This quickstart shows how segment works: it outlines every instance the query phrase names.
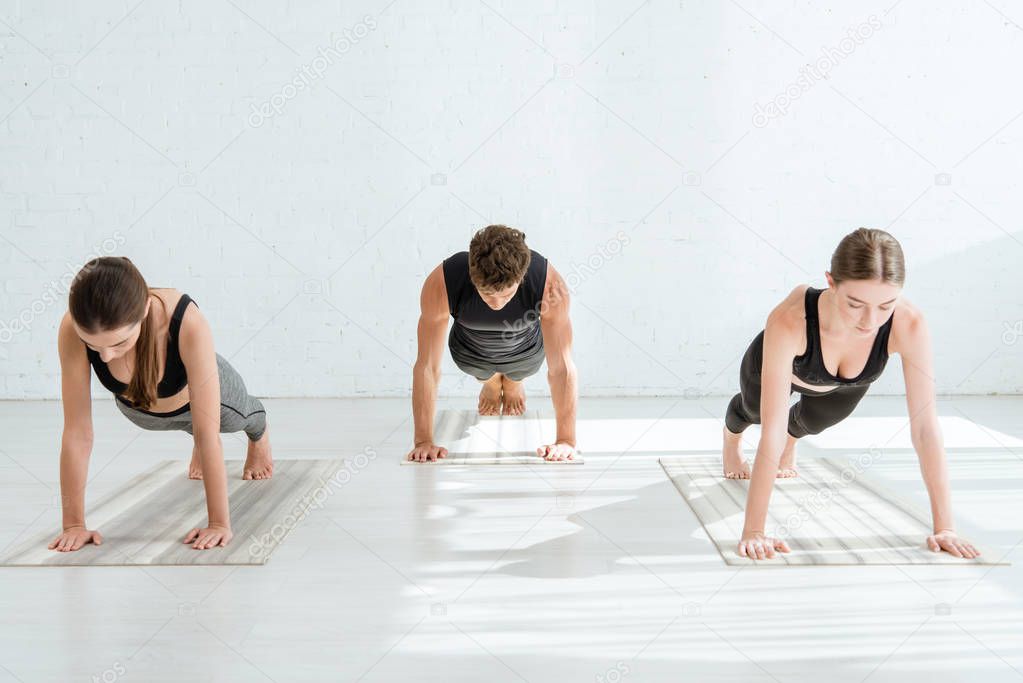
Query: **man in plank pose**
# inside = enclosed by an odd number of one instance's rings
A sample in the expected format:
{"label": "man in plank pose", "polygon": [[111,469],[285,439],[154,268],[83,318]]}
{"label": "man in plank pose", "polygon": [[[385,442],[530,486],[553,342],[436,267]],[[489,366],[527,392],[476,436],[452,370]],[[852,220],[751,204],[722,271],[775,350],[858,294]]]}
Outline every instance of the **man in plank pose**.
{"label": "man in plank pose", "polygon": [[542,255],[526,246],[524,233],[503,225],[491,225],[475,233],[468,251],[457,252],[438,265],[425,280],[421,294],[421,314],[418,325],[418,353],[413,375],[414,446],[407,459],[422,462],[445,457],[447,449],[433,442],[433,430],[436,400],[445,335],[449,316],[455,319],[447,339],[452,358],[459,369],[483,382],[478,404],[479,415],[521,415],[525,409],[524,379],[538,371],[545,358],[557,425],[555,442],[537,448],[537,454],[549,460],[571,459],[575,454],[576,370],[571,357],[572,330],[569,315],[569,290],[564,280]]}

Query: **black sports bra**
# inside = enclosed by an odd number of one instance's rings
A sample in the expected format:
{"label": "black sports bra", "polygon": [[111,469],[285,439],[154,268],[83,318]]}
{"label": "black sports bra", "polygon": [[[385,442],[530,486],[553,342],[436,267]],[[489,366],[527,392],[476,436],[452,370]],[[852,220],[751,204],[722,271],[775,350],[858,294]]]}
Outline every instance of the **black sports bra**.
{"label": "black sports bra", "polygon": [[[183,294],[173,312],[170,323],[167,344],[166,363],[162,379],[157,386],[157,398],[164,398],[173,396],[182,390],[187,384],[187,378],[186,371],[180,356],[178,345],[178,339],[181,322],[186,308],[192,300],[187,294]],[[101,360],[99,353],[86,347],[88,358],[95,371],[97,377],[103,386],[119,396],[127,390],[128,386],[113,377],[106,363]]]}
{"label": "black sports bra", "polygon": [[830,373],[825,366],[821,349],[820,331],[818,313],[818,300],[823,290],[808,287],[804,297],[807,342],[806,351],[793,359],[793,375],[809,384],[816,385],[863,385],[871,383],[880,377],[888,360],[888,343],[894,314],[879,328],[866,364],[860,374],[856,378],[848,379]]}

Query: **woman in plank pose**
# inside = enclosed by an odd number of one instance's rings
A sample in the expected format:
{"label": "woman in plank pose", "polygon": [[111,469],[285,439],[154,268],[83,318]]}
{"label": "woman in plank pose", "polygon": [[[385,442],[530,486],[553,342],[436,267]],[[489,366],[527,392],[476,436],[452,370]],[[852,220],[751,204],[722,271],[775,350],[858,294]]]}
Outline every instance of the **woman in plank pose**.
{"label": "woman in plank pose", "polygon": [[89,543],[102,543],[101,533],[86,527],[84,501],[89,459],[93,443],[90,376],[90,363],[101,383],[115,395],[117,408],[131,421],[146,430],[182,430],[195,437],[188,477],[204,481],[208,512],[208,527],[189,530],[183,540],[197,550],[226,545],[232,538],[228,506],[227,478],[219,433],[245,431],[250,441],[242,479],[266,479],[272,475],[273,462],[262,402],[249,395],[241,378],[226,359],[215,353],[210,325],[189,296],[174,289],[151,288],[127,257],[101,257],[88,262],[74,278],[69,292],[69,308],[59,326],[58,345],[62,375],[63,430],[60,463],[63,530],[48,546],[57,551],[74,551]]}
{"label": "woman in plank pose", "polygon": [[[795,448],[798,438],[818,433],[849,416],[875,380],[880,377],[891,352],[901,355],[912,438],[931,503],[933,533],[925,539],[931,551],[946,551],[958,557],[973,558],[980,553],[954,531],[944,447],[936,413],[930,337],[922,312],[900,296],[905,274],[903,251],[895,238],[883,230],[861,228],[844,237],[832,257],[830,272],[826,273],[828,289],[798,286],[770,313],[764,330],[757,335],[742,358],[739,390],[728,406],[725,420],[723,458],[724,476],[750,480],[744,527],[737,553],[757,559],[772,558],[775,551],[790,552],[784,540],[765,536],[765,524],[774,478],[795,476]],[[742,457],[741,434],[750,424],[762,424],[761,436],[752,470]],[[800,400],[789,408],[791,392],[801,393]]]}

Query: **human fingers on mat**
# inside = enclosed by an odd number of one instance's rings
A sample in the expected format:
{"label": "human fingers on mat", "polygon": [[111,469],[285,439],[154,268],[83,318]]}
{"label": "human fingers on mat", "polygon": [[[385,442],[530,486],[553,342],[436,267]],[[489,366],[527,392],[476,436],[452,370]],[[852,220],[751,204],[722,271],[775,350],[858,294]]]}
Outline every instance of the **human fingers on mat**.
{"label": "human fingers on mat", "polygon": [[192,547],[195,549],[206,549],[212,546],[216,542],[218,535],[208,530],[203,530],[198,537]]}
{"label": "human fingers on mat", "polygon": [[199,537],[200,531],[198,528],[194,528],[189,531],[183,541],[184,544],[192,543]]}
{"label": "human fingers on mat", "polygon": [[537,455],[549,461],[559,461],[569,459],[574,455],[575,449],[571,445],[563,443],[556,443],[554,444],[544,445],[536,449]]}
{"label": "human fingers on mat", "polygon": [[48,548],[63,552],[68,541],[74,532],[74,528],[70,529],[64,530],[48,545]]}
{"label": "human fingers on mat", "polygon": [[434,461],[446,457],[448,451],[446,448],[432,444],[425,444],[420,446],[416,446],[407,456],[407,460],[414,462],[421,462]]}
{"label": "human fingers on mat", "polygon": [[229,529],[218,526],[216,527],[209,527],[201,530],[198,537],[193,545],[193,548],[200,549],[209,549],[218,546],[226,546],[233,537],[233,532]]}
{"label": "human fingers on mat", "polygon": [[555,444],[555,449],[558,460],[568,460],[573,459],[577,451],[575,447],[570,444],[564,443]]}
{"label": "human fingers on mat", "polygon": [[970,558],[975,557],[975,549],[957,535],[954,531],[948,530],[943,530],[928,537],[927,542],[932,551],[939,552],[943,550],[958,558]]}
{"label": "human fingers on mat", "polygon": [[957,543],[948,541],[946,541],[942,544],[942,548],[954,556],[961,558],[962,554]]}
{"label": "human fingers on mat", "polygon": [[48,546],[49,549],[53,549],[61,552],[71,552],[79,549],[86,544],[93,543],[97,545],[102,544],[102,536],[97,532],[81,528],[74,528],[63,532],[52,542]]}

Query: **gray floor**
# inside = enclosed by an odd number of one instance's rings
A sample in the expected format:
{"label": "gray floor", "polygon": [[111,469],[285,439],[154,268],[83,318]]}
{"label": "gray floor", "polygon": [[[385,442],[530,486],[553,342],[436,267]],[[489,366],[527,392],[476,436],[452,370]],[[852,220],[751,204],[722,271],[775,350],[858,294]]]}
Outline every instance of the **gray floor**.
{"label": "gray floor", "polygon": [[[943,398],[940,407],[949,452],[958,524],[1013,566],[727,567],[657,462],[658,457],[712,452],[719,447],[720,415],[728,399],[584,399],[580,412],[587,463],[576,467],[399,467],[411,434],[406,400],[267,400],[277,458],[357,458],[347,483],[289,535],[268,564],[258,567],[92,567],[0,568],[0,681],[134,680],[139,681],[821,681],[1016,681],[1023,678],[1023,422],[1023,398]],[[1,402],[0,549],[41,524],[59,525],[57,477],[60,407],[56,402]],[[846,425],[801,444],[804,454],[848,459],[879,445],[885,453],[870,472],[910,501],[927,504],[905,428],[905,404],[902,398],[868,398]],[[95,500],[162,459],[180,456],[183,476],[190,447],[187,435],[139,432],[106,400],[95,403],[96,437],[89,494]],[[227,436],[227,457],[242,457],[244,440]],[[531,398],[531,407],[550,415],[549,401]]]}

